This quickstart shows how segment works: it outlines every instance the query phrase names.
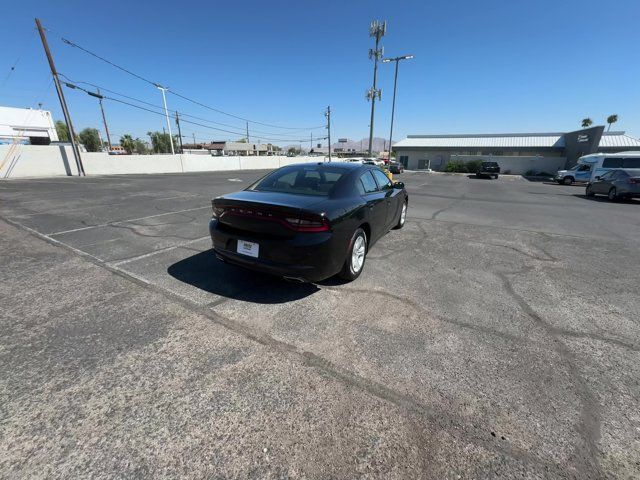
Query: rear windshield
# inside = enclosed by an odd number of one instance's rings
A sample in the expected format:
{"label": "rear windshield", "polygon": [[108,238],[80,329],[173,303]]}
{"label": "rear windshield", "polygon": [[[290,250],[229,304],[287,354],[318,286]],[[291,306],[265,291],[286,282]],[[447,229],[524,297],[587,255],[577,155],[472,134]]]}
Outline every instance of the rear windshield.
{"label": "rear windshield", "polygon": [[285,167],[275,171],[265,177],[249,188],[250,190],[318,196],[329,195],[343,175],[347,172],[345,169],[321,165],[304,165],[298,166]]}

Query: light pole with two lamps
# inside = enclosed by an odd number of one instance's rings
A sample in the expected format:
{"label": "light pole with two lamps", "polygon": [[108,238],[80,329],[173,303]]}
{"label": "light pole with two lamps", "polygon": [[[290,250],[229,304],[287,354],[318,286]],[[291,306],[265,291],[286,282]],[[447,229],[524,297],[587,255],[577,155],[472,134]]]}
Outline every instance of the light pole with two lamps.
{"label": "light pole with two lamps", "polygon": [[403,60],[412,59],[414,55],[404,55],[399,57],[391,58],[386,58],[381,61],[385,63],[395,62],[395,68],[394,85],[391,118],[390,135],[388,155],[388,163],[390,166],[391,160],[392,141],[395,105],[397,84],[398,68],[399,61]]}

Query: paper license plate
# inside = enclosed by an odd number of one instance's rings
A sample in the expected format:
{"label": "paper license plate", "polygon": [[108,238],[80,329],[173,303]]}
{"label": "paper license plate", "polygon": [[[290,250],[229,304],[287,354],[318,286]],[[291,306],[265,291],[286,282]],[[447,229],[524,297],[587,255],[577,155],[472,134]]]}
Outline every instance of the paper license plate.
{"label": "paper license plate", "polygon": [[237,252],[241,254],[257,258],[259,255],[259,244],[242,240],[238,240],[237,245]]}

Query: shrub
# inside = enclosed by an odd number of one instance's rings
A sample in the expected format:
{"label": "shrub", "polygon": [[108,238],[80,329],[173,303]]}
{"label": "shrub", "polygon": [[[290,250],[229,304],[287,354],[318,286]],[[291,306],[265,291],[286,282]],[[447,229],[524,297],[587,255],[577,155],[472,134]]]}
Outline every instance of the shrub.
{"label": "shrub", "polygon": [[446,165],[445,170],[446,172],[455,173],[465,173],[467,172],[467,168],[464,162],[456,160],[452,160]]}
{"label": "shrub", "polygon": [[476,159],[477,160],[472,160],[467,162],[466,165],[467,171],[470,173],[477,173],[480,169],[482,162],[482,160]]}

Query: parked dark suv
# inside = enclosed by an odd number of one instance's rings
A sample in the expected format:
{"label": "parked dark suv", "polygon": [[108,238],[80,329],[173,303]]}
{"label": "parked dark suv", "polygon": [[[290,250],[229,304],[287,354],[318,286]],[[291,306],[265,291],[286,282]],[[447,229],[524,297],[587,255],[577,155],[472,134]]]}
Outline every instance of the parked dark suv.
{"label": "parked dark suv", "polygon": [[489,161],[483,161],[480,166],[476,173],[476,177],[482,177],[487,176],[490,178],[493,176],[496,180],[500,173],[500,168],[497,162]]}

